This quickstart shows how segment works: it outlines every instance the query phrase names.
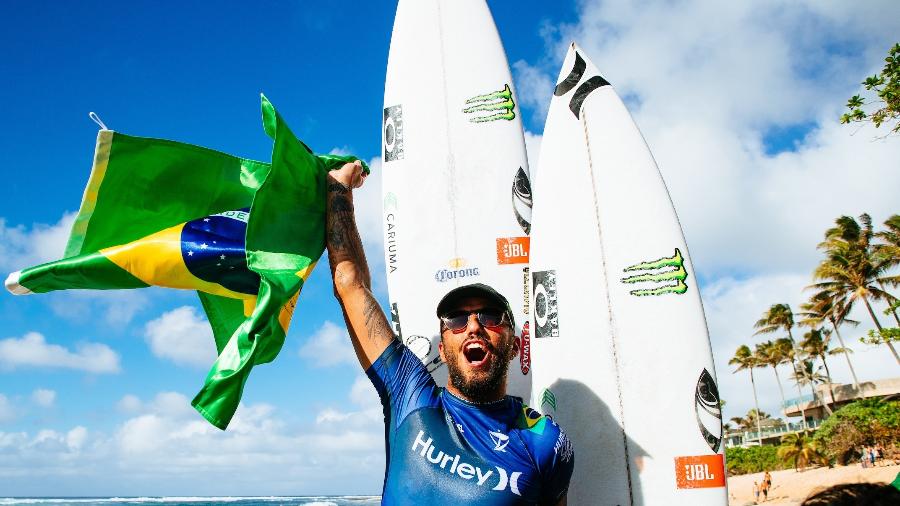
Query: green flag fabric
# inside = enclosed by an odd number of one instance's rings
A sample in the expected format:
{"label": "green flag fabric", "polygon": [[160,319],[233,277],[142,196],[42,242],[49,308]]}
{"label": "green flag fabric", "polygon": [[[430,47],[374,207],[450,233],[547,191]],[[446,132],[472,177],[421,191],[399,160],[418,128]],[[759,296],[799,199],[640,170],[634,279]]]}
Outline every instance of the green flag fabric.
{"label": "green flag fabric", "polygon": [[208,149],[171,141],[128,136],[105,129],[99,131],[91,175],[63,259],[12,273],[6,281],[7,289],[16,294],[39,293],[67,289],[117,289],[156,286],[197,290],[214,334],[218,356],[192,405],[212,424],[224,430],[237,409],[246,380],[254,365],[272,361],[282,348],[299,291],[325,249],[325,174],[357,158],[352,156],[316,155],[296,137],[265,96],[261,97],[264,130],[274,141],[271,163],[243,159]]}

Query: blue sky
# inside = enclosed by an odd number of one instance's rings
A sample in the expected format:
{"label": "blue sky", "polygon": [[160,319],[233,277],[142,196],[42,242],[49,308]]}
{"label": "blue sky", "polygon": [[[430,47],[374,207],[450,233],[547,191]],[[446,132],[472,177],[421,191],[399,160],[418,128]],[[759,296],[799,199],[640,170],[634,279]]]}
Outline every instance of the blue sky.
{"label": "blue sky", "polygon": [[[628,103],[658,161],[682,221],[703,292],[727,418],[746,412],[752,400],[745,374],[733,375],[726,364],[738,344],[753,344],[752,323],[771,303],[788,302],[798,307],[817,256],[814,245],[837,215],[870,212],[877,224],[895,212],[900,139],[874,140],[874,130],[836,125],[840,109],[864,77],[876,70],[900,29],[900,7],[890,0],[846,8],[842,2],[760,2],[754,8],[699,1],[641,3],[581,1],[555,2],[492,0],[490,4],[512,68],[532,160],[539,147],[545,111],[567,42],[576,39]],[[20,297],[0,293],[0,369],[0,495],[271,494],[378,493],[383,471],[382,427],[376,398],[353,360],[323,262],[307,283],[284,349],[275,363],[253,369],[236,422],[225,434],[211,428],[187,406],[205,376],[212,347],[195,294],[156,289],[106,293],[76,292]],[[133,135],[167,138],[265,160],[271,147],[261,128],[258,93],[264,92],[303,140],[318,151],[354,152],[378,170],[383,82],[395,2],[219,2],[214,10],[200,1],[162,7],[156,2],[0,3],[0,110],[4,119],[0,147],[7,169],[6,196],[0,204],[0,270],[8,272],[59,256],[87,179],[97,130],[86,114],[95,110],[111,129]],[[377,182],[370,181],[359,195],[360,221],[380,300],[385,301]],[[868,379],[898,375],[886,350],[857,346],[853,359],[859,375]],[[778,395],[770,372],[758,372],[762,409],[777,414]],[[847,367],[830,363],[836,381],[848,381]]]}

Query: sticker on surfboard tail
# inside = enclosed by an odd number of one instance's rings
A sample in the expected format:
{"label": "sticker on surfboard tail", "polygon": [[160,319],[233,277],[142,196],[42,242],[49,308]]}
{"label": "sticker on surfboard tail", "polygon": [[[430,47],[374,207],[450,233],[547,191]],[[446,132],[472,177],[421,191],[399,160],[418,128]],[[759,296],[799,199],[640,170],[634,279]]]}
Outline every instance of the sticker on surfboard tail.
{"label": "sticker on surfboard tail", "polygon": [[384,108],[383,119],[384,161],[387,162],[404,159],[403,129],[402,107],[398,105]]}
{"label": "sticker on surfboard tail", "polygon": [[675,457],[676,485],[678,489],[713,488],[724,487],[726,482],[724,460],[722,453],[712,455]]}
{"label": "sticker on surfboard tail", "polygon": [[466,100],[467,107],[461,111],[472,116],[468,120],[474,123],[480,123],[501,120],[512,121],[515,117],[515,105],[509,85],[505,84],[503,89],[475,96]]}
{"label": "sticker on surfboard tail", "polygon": [[711,374],[704,368],[697,382],[695,393],[695,412],[698,426],[703,437],[714,453],[718,451],[722,440],[722,418],[719,394],[716,384]]}
{"label": "sticker on surfboard tail", "polygon": [[584,59],[576,52],[573,68],[564,80],[557,84],[554,90],[554,95],[558,97],[564,96],[578,86],[571,98],[569,102],[569,107],[576,118],[580,119],[581,106],[588,96],[597,89],[606,86],[610,86],[609,82],[601,76],[598,75],[592,76],[582,82],[587,65]]}
{"label": "sticker on surfboard tail", "polygon": [[532,272],[533,300],[535,331],[535,338],[559,337],[557,287],[555,270]]}
{"label": "sticker on surfboard tail", "polygon": [[643,288],[630,291],[630,295],[641,296],[656,296],[666,294],[682,294],[686,292],[688,287],[685,282],[687,275],[684,265],[684,260],[679,249],[676,248],[673,256],[659,258],[654,260],[638,263],[625,268],[623,272],[649,271],[643,274],[637,274],[620,279],[624,283],[628,284],[641,283],[652,283],[657,285],[651,288]]}

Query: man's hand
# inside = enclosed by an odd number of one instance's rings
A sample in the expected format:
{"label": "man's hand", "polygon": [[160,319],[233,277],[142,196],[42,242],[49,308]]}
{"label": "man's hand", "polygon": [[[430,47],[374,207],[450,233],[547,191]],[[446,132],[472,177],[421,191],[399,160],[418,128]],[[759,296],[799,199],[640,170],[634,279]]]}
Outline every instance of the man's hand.
{"label": "man's hand", "polygon": [[329,176],[347,188],[351,190],[362,186],[365,180],[366,176],[361,162],[358,160],[354,162],[344,164],[341,168],[330,171]]}
{"label": "man's hand", "polygon": [[334,282],[334,293],[342,308],[353,346],[362,367],[366,369],[378,358],[394,337],[386,318],[371,292],[371,279],[362,244],[356,225],[352,194],[352,189],[360,187],[366,178],[361,163],[348,163],[328,174],[327,191],[326,244]]}

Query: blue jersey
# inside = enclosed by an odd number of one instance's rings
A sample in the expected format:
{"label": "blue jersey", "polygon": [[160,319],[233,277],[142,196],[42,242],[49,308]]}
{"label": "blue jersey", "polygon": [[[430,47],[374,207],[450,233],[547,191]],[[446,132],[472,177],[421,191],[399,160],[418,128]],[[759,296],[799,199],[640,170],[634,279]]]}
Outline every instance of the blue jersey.
{"label": "blue jersey", "polygon": [[378,391],[385,413],[387,457],[382,503],[388,505],[478,504],[488,506],[529,504],[554,504],[566,493],[574,464],[573,448],[566,435],[554,421],[527,407],[519,398],[508,396],[490,404],[471,404],[438,387],[419,359],[399,341],[395,339],[366,372]]}

